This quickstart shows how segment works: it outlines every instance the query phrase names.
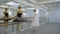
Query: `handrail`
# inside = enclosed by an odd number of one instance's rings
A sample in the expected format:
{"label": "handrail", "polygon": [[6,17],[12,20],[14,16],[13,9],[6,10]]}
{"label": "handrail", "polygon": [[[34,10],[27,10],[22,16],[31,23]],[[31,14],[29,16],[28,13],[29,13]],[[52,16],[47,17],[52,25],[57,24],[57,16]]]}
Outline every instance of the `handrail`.
{"label": "handrail", "polygon": [[[4,22],[0,22],[0,26],[5,26],[6,24]],[[7,25],[17,24],[17,22],[12,23],[14,22],[9,22]]]}

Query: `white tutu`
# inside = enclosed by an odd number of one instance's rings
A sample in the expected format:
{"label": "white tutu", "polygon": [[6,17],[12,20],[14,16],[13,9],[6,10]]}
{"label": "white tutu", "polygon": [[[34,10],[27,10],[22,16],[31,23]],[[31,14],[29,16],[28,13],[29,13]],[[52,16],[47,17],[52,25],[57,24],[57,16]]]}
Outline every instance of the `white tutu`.
{"label": "white tutu", "polygon": [[39,18],[37,16],[33,18],[32,22],[31,26],[32,24],[32,27],[38,27],[40,25],[39,20]]}

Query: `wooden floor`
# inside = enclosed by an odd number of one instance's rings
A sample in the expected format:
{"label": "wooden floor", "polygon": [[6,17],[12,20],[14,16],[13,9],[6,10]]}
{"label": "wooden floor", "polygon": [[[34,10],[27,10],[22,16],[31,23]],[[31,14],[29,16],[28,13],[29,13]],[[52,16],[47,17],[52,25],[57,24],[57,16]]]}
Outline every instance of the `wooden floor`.
{"label": "wooden floor", "polygon": [[32,31],[31,29],[26,31],[22,32],[22,34],[60,34],[60,23],[56,24],[58,23],[46,23],[48,24],[41,25],[37,31]]}
{"label": "wooden floor", "polygon": [[[34,31],[31,29],[26,30],[21,32],[21,34],[60,34],[60,23],[47,23],[45,24],[41,23],[44,24],[39,26],[37,31]],[[0,34],[4,34],[4,27],[2,26],[0,26]],[[11,27],[13,26],[8,26],[8,31],[9,29],[8,34],[12,34],[12,28]],[[15,31],[16,27],[14,27],[14,31]],[[14,26],[16,26],[15,24]],[[14,34],[15,34],[16,33],[14,33]]]}

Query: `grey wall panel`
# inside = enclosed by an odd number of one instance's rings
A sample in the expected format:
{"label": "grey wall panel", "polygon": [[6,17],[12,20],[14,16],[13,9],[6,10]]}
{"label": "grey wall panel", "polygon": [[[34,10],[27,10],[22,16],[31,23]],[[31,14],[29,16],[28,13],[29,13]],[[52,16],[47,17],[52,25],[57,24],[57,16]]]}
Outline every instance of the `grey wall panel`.
{"label": "grey wall panel", "polygon": [[51,11],[53,10],[51,10],[48,15],[50,16],[47,18],[49,18],[49,22],[60,23],[60,10],[58,9],[56,10]]}

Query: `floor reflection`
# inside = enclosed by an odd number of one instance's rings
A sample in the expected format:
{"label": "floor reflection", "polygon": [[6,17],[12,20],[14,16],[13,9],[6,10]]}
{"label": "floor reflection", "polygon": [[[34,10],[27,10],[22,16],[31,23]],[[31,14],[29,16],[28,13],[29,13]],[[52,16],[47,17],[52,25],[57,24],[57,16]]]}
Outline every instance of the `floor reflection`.
{"label": "floor reflection", "polygon": [[[60,23],[46,23],[44,24],[39,26],[37,31],[33,31],[32,28],[28,29],[24,31],[21,31],[21,34],[60,34]],[[16,24],[14,24],[14,32],[12,33],[12,25],[9,25],[8,28],[8,34],[12,34],[16,34]],[[4,26],[0,26],[0,34],[4,34]],[[26,27],[27,29],[27,26]],[[24,26],[24,28],[25,28],[25,27]]]}

